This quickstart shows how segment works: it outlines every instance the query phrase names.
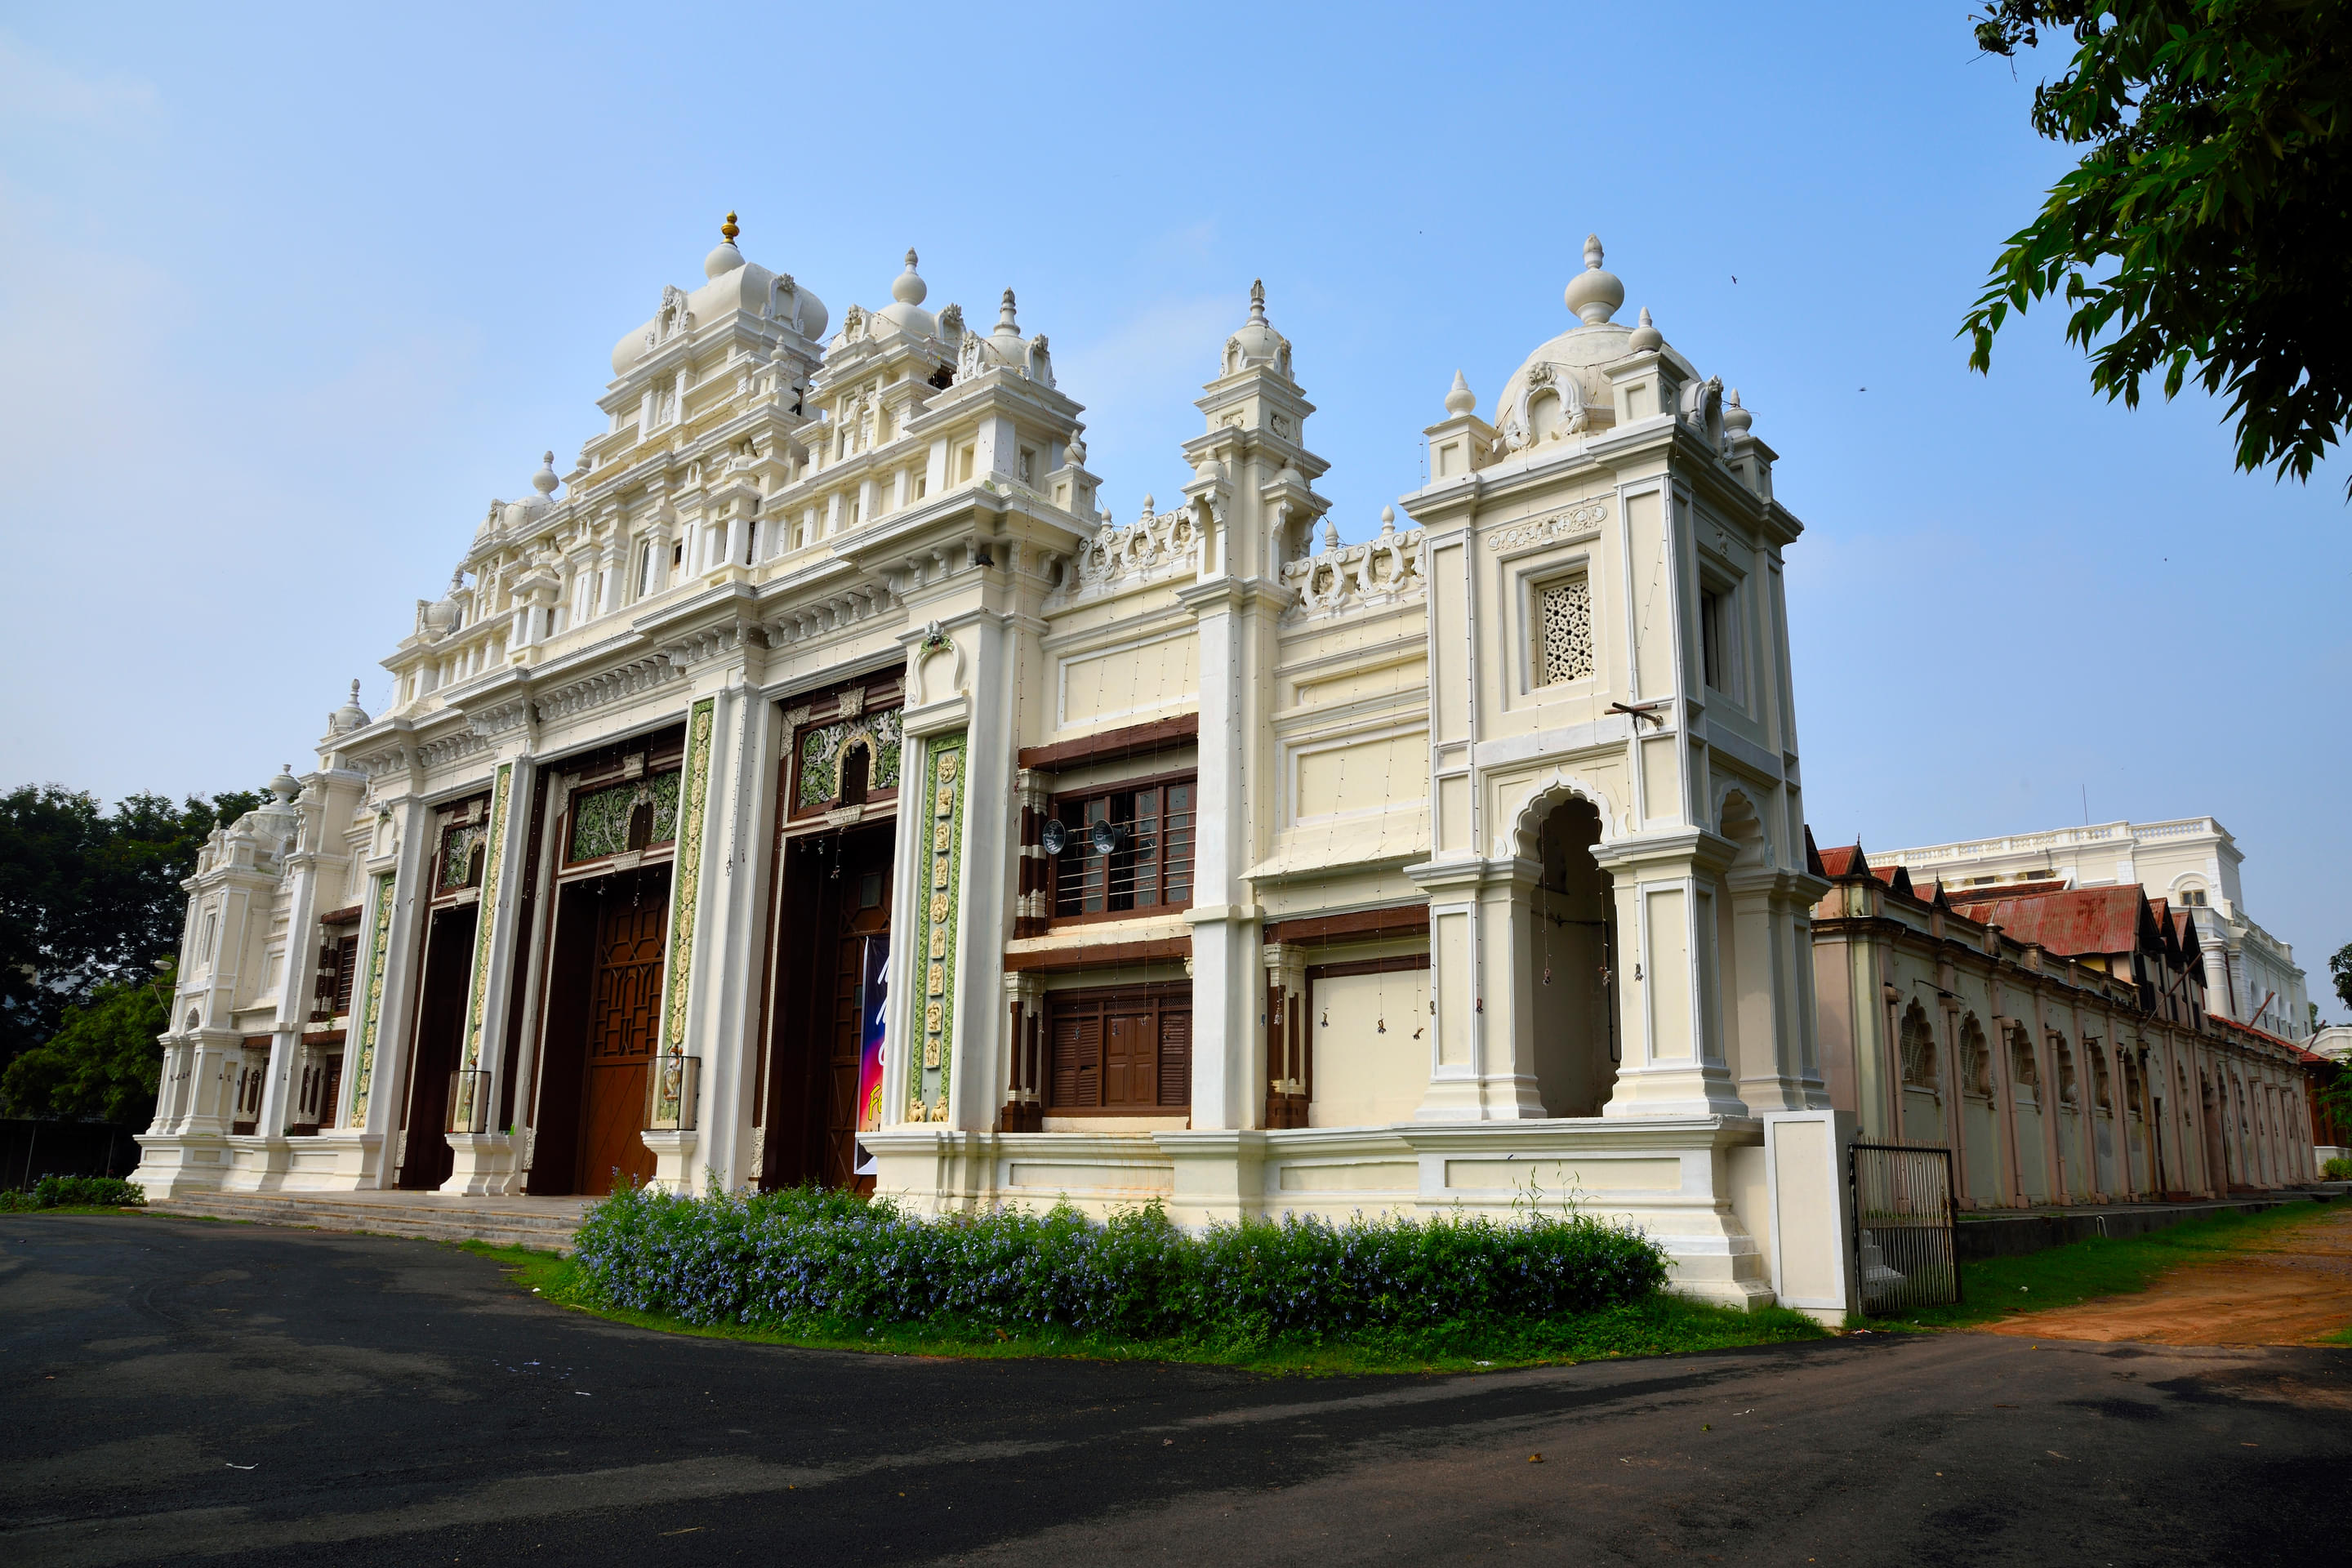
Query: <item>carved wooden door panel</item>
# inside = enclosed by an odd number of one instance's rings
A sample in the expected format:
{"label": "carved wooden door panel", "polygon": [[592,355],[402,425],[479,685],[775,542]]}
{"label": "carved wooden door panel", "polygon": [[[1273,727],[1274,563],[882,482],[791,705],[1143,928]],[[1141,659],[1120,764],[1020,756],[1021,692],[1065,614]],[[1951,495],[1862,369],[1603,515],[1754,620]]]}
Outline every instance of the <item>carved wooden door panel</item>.
{"label": "carved wooden door panel", "polygon": [[617,889],[605,896],[600,910],[591,1007],[578,1192],[589,1194],[608,1194],[621,1179],[649,1180],[655,1161],[640,1137],[649,1066],[657,1046],[667,889],[656,883],[625,894]]}

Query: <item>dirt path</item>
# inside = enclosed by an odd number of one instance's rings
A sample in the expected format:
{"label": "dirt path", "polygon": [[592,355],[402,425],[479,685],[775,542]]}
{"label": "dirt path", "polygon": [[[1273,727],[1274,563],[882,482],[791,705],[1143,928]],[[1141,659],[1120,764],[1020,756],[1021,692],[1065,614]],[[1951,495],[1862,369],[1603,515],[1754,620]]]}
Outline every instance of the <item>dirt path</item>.
{"label": "dirt path", "polygon": [[2352,1205],[2331,1205],[2306,1222],[2274,1229],[2226,1259],[2182,1266],[2162,1275],[2146,1290],[2019,1316],[1984,1326],[1987,1332],[2025,1337],[2209,1346],[2293,1345],[2316,1343],[2352,1324]]}

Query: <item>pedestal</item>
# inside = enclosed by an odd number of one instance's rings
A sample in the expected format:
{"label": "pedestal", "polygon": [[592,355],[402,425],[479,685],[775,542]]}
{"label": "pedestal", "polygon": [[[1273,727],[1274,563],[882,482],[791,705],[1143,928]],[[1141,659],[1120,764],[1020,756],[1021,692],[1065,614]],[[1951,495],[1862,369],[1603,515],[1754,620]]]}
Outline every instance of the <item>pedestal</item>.
{"label": "pedestal", "polygon": [[699,1133],[691,1130],[673,1131],[644,1131],[639,1134],[645,1144],[656,1155],[656,1170],[651,1184],[669,1193],[690,1195],[699,1189],[693,1165]]}
{"label": "pedestal", "polygon": [[517,1140],[507,1133],[449,1133],[445,1135],[454,1152],[452,1174],[436,1189],[443,1194],[471,1196],[509,1195],[520,1189]]}

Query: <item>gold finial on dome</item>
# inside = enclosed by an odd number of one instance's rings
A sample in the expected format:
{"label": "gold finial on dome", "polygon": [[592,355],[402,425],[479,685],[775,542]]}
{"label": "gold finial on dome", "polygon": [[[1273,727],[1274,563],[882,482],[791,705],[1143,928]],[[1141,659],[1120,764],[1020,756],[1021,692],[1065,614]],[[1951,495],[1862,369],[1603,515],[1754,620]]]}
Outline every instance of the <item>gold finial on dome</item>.
{"label": "gold finial on dome", "polygon": [[737,222],[737,214],[730,210],[727,215],[720,230],[723,239],[731,244],[738,237],[740,231]]}

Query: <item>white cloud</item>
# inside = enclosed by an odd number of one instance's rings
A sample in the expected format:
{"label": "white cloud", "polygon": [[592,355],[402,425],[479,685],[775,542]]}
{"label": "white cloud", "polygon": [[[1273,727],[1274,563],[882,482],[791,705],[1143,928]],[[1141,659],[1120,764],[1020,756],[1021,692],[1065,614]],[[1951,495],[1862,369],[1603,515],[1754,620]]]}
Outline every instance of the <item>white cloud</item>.
{"label": "white cloud", "polygon": [[0,116],[64,124],[101,124],[150,116],[159,108],[159,95],[152,83],[121,76],[97,78],[81,75],[15,37],[0,31]]}

